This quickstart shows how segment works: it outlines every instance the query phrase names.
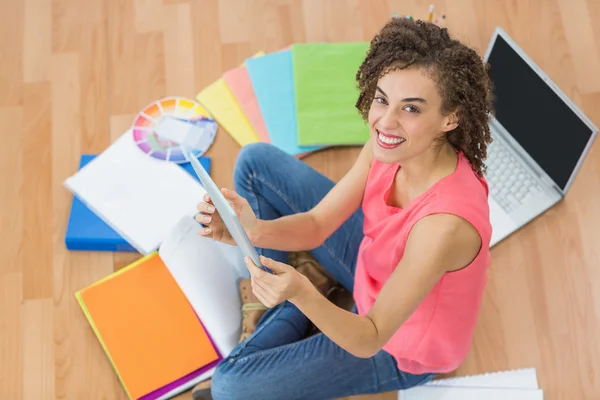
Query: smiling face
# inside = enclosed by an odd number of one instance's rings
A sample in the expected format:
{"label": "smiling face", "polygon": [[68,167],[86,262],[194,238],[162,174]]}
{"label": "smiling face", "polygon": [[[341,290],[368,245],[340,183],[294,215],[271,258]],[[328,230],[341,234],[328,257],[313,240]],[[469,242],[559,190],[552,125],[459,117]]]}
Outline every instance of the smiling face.
{"label": "smiling face", "polygon": [[442,115],[441,111],[442,99],[436,89],[435,82],[421,69],[412,67],[404,70],[399,69],[391,71],[379,79],[373,101],[369,110],[368,118],[374,150],[374,155],[379,161],[387,163],[401,162],[435,151],[440,145],[439,138],[457,126],[456,114]]}

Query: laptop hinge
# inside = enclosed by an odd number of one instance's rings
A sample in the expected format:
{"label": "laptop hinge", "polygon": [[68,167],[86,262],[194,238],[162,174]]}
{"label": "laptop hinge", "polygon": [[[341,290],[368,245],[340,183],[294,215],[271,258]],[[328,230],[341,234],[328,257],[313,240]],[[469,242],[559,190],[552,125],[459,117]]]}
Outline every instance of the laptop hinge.
{"label": "laptop hinge", "polygon": [[563,194],[561,190],[556,184],[553,180],[551,180],[545,173],[541,173],[543,174],[540,174],[540,178],[543,182],[546,185],[550,187],[556,191],[562,198],[563,196]]}

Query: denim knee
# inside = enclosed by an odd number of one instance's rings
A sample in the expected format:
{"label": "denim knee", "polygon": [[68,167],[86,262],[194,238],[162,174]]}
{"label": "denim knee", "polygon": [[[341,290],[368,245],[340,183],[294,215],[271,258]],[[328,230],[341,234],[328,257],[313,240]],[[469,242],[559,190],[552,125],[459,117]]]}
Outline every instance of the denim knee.
{"label": "denim knee", "polygon": [[218,364],[215,370],[211,379],[211,395],[214,400],[223,399],[227,399],[228,397],[227,388],[230,387],[230,382],[235,380],[235,377],[224,367],[228,362],[227,358]]}
{"label": "denim knee", "polygon": [[250,374],[241,373],[235,363],[226,358],[216,368],[211,381],[211,393],[213,400],[236,400],[241,399],[245,400],[250,398],[249,395],[256,392],[257,388],[251,387],[255,384],[260,384],[258,380],[253,383]]}
{"label": "denim knee", "polygon": [[267,161],[275,156],[281,151],[276,147],[269,143],[257,142],[242,147],[237,157],[234,169],[234,183],[237,190],[240,184],[248,180],[249,176],[256,172],[257,169],[260,169],[260,165],[264,165]]}

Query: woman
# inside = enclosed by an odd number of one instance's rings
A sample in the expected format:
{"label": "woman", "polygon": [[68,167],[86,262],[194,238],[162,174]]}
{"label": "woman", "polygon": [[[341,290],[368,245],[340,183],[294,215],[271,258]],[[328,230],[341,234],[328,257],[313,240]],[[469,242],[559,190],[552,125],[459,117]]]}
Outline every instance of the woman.
{"label": "woman", "polygon": [[[426,22],[394,18],[375,36],[357,75],[360,93],[356,106],[370,128],[370,137],[350,171],[336,185],[309,166],[265,143],[243,147],[235,169],[235,191],[222,190],[235,208],[249,236],[262,255],[262,263],[274,272],[270,275],[247,260],[253,295],[267,308],[255,330],[219,365],[211,381],[194,390],[195,398],[209,398],[210,391],[215,399],[328,399],[360,394],[400,390],[426,383],[439,374],[455,370],[468,354],[486,279],[491,231],[483,164],[490,139],[488,120],[491,110],[491,89],[486,67],[475,51],[450,38],[447,30]],[[229,243],[233,243],[207,198],[200,205],[197,220],[207,226],[201,234]],[[307,267],[301,272],[286,264],[288,252],[308,250],[332,278],[317,285],[318,267]],[[336,306],[324,296],[334,280],[353,293],[356,306],[351,313]],[[306,337],[312,322],[321,333]]]}

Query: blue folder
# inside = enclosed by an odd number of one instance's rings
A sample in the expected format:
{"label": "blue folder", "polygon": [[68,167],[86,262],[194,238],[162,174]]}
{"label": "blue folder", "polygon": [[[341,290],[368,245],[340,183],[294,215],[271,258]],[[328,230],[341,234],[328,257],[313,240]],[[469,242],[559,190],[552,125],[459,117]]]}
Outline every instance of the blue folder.
{"label": "blue folder", "polygon": [[[68,250],[94,251],[135,252],[137,251],[124,239],[108,225],[98,217],[82,202],[74,195],[65,237],[65,243]],[[197,181],[199,182],[191,163],[178,164],[185,170]],[[83,154],[80,159],[80,169],[94,159],[96,155]],[[200,157],[199,160],[205,169],[210,173],[211,160],[207,157]]]}
{"label": "blue folder", "polygon": [[270,138],[271,144],[289,154],[294,156],[322,149],[324,146],[298,146],[293,67],[291,50],[282,50],[259,57],[249,58],[244,61]]}

